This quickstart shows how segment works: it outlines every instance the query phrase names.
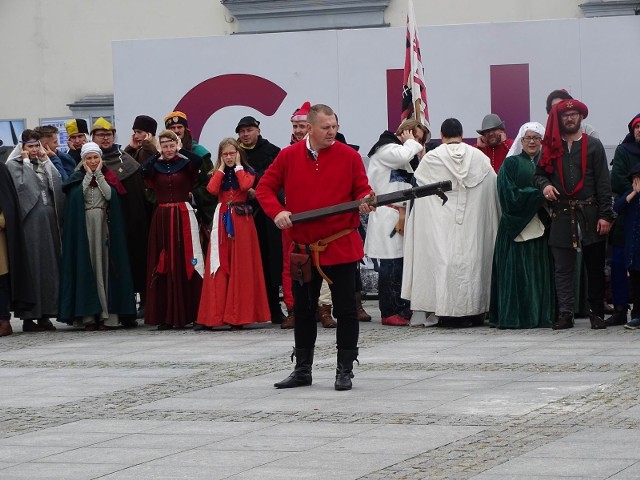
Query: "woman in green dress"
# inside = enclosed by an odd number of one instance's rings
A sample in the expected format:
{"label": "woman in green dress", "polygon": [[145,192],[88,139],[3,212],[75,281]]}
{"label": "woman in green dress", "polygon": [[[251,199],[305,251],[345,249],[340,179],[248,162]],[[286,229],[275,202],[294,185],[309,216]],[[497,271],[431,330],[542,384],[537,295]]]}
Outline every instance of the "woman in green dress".
{"label": "woman in green dress", "polygon": [[504,329],[551,327],[555,314],[552,262],[549,254],[544,225],[541,218],[547,216],[543,206],[545,199],[543,195],[532,183],[535,167],[541,155],[541,141],[544,135],[544,128],[540,123],[530,122],[522,126],[514,143],[498,174],[497,185],[502,214],[496,240],[493,262],[489,322],[491,326]]}

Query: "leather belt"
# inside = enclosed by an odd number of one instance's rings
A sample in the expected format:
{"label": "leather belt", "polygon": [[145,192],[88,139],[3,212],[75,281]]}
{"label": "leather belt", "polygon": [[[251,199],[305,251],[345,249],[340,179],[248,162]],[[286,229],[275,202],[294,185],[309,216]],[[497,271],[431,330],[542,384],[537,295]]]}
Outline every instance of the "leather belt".
{"label": "leather belt", "polygon": [[590,198],[586,200],[569,199],[571,200],[559,200],[555,203],[551,203],[552,206],[557,205],[563,205],[568,208],[563,208],[562,211],[568,211],[570,216],[570,221],[572,240],[572,248],[578,249],[578,224],[576,211],[577,207],[598,205],[595,198]]}
{"label": "leather belt", "polygon": [[303,244],[295,243],[296,247],[301,250],[308,253],[313,253],[313,255],[315,266],[322,278],[330,285],[334,284],[323,271],[320,266],[319,257],[320,253],[326,250],[328,244],[342,237],[347,235],[356,229],[352,228],[350,229],[345,229],[329,237],[322,239],[310,244]]}

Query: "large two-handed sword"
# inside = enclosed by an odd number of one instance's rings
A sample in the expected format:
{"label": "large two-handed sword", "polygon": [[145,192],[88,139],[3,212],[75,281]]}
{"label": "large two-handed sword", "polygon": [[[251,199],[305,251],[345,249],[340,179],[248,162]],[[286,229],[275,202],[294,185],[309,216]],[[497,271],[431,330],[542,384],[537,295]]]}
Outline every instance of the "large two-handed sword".
{"label": "large two-handed sword", "polygon": [[437,195],[442,201],[443,206],[448,199],[444,192],[450,191],[452,187],[451,181],[443,181],[427,185],[414,187],[396,192],[374,196],[367,198],[343,203],[335,205],[293,214],[289,217],[292,223],[299,223],[323,218],[343,213],[359,210],[360,205],[365,203],[370,205],[376,207],[423,197],[431,195]]}

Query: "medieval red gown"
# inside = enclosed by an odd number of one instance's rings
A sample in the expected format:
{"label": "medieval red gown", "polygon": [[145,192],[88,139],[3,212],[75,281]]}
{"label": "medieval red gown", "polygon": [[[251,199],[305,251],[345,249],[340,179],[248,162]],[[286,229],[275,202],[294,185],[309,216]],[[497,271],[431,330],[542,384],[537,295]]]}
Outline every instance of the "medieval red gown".
{"label": "medieval red gown", "polygon": [[172,162],[150,161],[142,168],[146,184],[154,191],[157,202],[157,207],[153,215],[150,228],[148,247],[147,278],[147,298],[145,308],[145,324],[181,328],[196,321],[202,283],[202,257],[194,213],[189,204],[189,195],[195,183],[199,167],[182,156]]}
{"label": "medieval red gown", "polygon": [[[234,205],[240,204],[241,209],[247,200],[247,191],[252,187],[255,175],[248,171],[226,167],[224,174],[218,170],[211,178],[207,187],[207,192],[218,196],[218,206],[214,215],[214,226],[205,262],[204,280],[197,323],[207,326],[240,325],[269,321],[271,317],[267,298],[258,239],[252,214],[239,216]],[[230,207],[233,226],[233,237],[227,232],[223,218]],[[219,264],[213,273],[211,266],[212,261]],[[215,234],[217,224],[217,238]]]}

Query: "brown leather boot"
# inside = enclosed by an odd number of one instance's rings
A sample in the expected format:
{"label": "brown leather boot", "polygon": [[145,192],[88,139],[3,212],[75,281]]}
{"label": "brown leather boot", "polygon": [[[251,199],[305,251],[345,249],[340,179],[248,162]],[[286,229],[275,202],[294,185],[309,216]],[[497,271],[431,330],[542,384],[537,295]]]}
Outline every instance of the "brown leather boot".
{"label": "brown leather boot", "polygon": [[373,319],[372,318],[364,309],[362,303],[362,296],[361,292],[356,292],[356,300],[357,314],[357,318],[359,322],[369,322]]}
{"label": "brown leather boot", "polygon": [[287,316],[285,320],[280,324],[280,328],[283,329],[293,329],[295,325],[295,322],[294,313],[292,309],[287,308]]}
{"label": "brown leather boot", "polygon": [[331,305],[318,305],[316,313],[316,319],[322,324],[323,328],[337,328],[337,323],[333,318],[331,314],[331,309],[332,309]]}
{"label": "brown leather boot", "polygon": [[0,320],[0,337],[7,336],[11,335],[13,332],[10,321],[8,320]]}

